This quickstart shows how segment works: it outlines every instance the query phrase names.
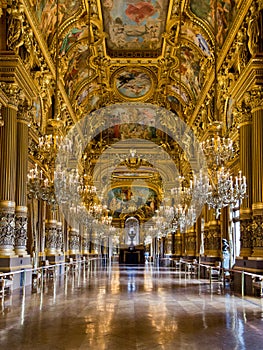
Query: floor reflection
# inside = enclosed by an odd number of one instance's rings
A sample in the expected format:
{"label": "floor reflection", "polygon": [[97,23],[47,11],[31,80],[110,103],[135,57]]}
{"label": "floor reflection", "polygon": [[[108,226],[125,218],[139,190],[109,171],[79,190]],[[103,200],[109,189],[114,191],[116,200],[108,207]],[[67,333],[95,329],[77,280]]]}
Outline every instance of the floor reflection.
{"label": "floor reflection", "polygon": [[27,289],[22,293],[14,293],[1,303],[0,326],[1,349],[54,349],[73,350],[77,349],[108,350],[136,349],[141,350],[155,349],[159,350],[190,349],[225,349],[259,349],[263,342],[262,325],[263,308],[261,299],[249,298],[240,298],[224,291],[218,283],[211,285],[205,280],[194,280],[174,269],[156,268],[149,264],[145,266],[120,266],[115,264],[94,270],[90,269],[71,271],[66,275],[46,280],[34,289],[34,293]]}

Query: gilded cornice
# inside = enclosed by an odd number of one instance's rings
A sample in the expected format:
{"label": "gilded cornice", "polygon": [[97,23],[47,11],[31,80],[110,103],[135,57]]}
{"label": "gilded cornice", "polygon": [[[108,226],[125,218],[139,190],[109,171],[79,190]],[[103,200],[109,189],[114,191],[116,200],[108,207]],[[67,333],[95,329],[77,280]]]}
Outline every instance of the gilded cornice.
{"label": "gilded cornice", "polygon": [[258,55],[250,60],[246,67],[245,67],[235,85],[230,91],[229,91],[232,97],[238,102],[244,98],[244,95],[247,91],[252,90],[258,85],[262,85],[263,81],[263,64],[262,66],[263,59],[263,55]]}
{"label": "gilded cornice", "polygon": [[2,82],[9,84],[16,83],[20,88],[23,92],[28,100],[31,101],[37,97],[38,91],[31,77],[26,70],[20,57],[12,52],[8,51],[2,51],[0,54],[0,78]]}

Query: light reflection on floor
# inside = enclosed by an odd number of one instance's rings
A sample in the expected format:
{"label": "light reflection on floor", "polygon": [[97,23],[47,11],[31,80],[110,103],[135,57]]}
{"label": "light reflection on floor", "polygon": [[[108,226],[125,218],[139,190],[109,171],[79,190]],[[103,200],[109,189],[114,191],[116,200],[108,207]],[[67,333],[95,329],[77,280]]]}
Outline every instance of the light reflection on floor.
{"label": "light reflection on floor", "polygon": [[35,289],[33,294],[27,290],[25,294],[16,291],[0,305],[0,339],[1,349],[9,350],[24,349],[36,350],[49,349],[73,350],[77,349],[108,350],[136,349],[141,350],[173,350],[177,349],[188,350],[210,349],[217,350],[246,350],[263,349],[263,304],[260,298],[242,298],[232,295],[230,290],[224,291],[221,284],[215,282],[211,287],[208,280],[190,279],[188,275],[164,268],[155,268],[151,265],[139,266],[121,266],[114,264],[109,268],[105,267],[96,271],[80,270],[47,282]]}

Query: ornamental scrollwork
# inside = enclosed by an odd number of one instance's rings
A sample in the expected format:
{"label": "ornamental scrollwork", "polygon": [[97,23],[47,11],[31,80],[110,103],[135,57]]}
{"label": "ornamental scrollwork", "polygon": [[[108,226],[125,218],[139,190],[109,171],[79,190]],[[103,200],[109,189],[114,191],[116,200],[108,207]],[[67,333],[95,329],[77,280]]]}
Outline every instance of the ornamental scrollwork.
{"label": "ornamental scrollwork", "polygon": [[27,225],[28,221],[27,217],[17,216],[16,215],[15,222],[15,246],[18,247],[24,247],[26,246],[27,238]]}
{"label": "ornamental scrollwork", "polygon": [[240,234],[241,247],[244,248],[250,248],[252,247],[252,243],[251,239],[252,235],[252,220],[250,219],[240,220],[240,230],[241,236]]}
{"label": "ornamental scrollwork", "polygon": [[263,223],[262,216],[260,215],[258,215],[253,218],[252,229],[252,235],[253,247],[263,247]]}
{"label": "ornamental scrollwork", "polygon": [[15,233],[15,215],[12,213],[8,213],[0,212],[0,245],[3,246],[12,246],[14,245]]}
{"label": "ornamental scrollwork", "polygon": [[57,231],[56,227],[46,227],[46,247],[49,248],[56,248],[56,241]]}

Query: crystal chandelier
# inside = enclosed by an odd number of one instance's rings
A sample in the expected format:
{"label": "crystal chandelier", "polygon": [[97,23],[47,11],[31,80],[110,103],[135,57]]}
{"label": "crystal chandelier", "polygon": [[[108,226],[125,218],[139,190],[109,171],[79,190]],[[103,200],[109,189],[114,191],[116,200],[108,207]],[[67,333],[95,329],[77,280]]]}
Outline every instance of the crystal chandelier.
{"label": "crystal chandelier", "polygon": [[[216,135],[216,137],[210,137],[201,144],[203,151],[207,159],[207,163],[209,168],[209,184],[206,202],[209,208],[215,209],[216,219],[218,219],[222,208],[231,205],[235,205],[245,197],[246,191],[246,178],[242,174],[240,170],[238,176],[232,177],[226,167],[227,162],[233,158],[234,152],[233,144],[231,139],[222,137]],[[216,130],[218,134],[218,124]]]}
{"label": "crystal chandelier", "polygon": [[[193,225],[196,219],[196,211],[193,206],[190,205],[193,196],[194,190],[193,182],[191,179],[189,182],[189,187],[185,186],[185,178],[181,176],[179,178],[179,185],[171,189],[172,204],[171,208],[173,213],[173,216],[171,224],[171,228],[176,231],[179,227],[181,232],[185,232],[186,228]],[[196,180],[194,180],[194,184],[196,184]]]}
{"label": "crystal chandelier", "polygon": [[218,219],[221,213],[221,209],[229,205],[236,205],[239,201],[240,203],[245,196],[246,192],[246,179],[244,175],[243,177],[240,170],[238,177],[237,175],[234,182],[233,179],[228,170],[227,172],[223,166],[216,172],[215,176],[211,178],[210,184],[208,192],[207,203],[209,208],[214,208],[216,212],[216,218]]}

